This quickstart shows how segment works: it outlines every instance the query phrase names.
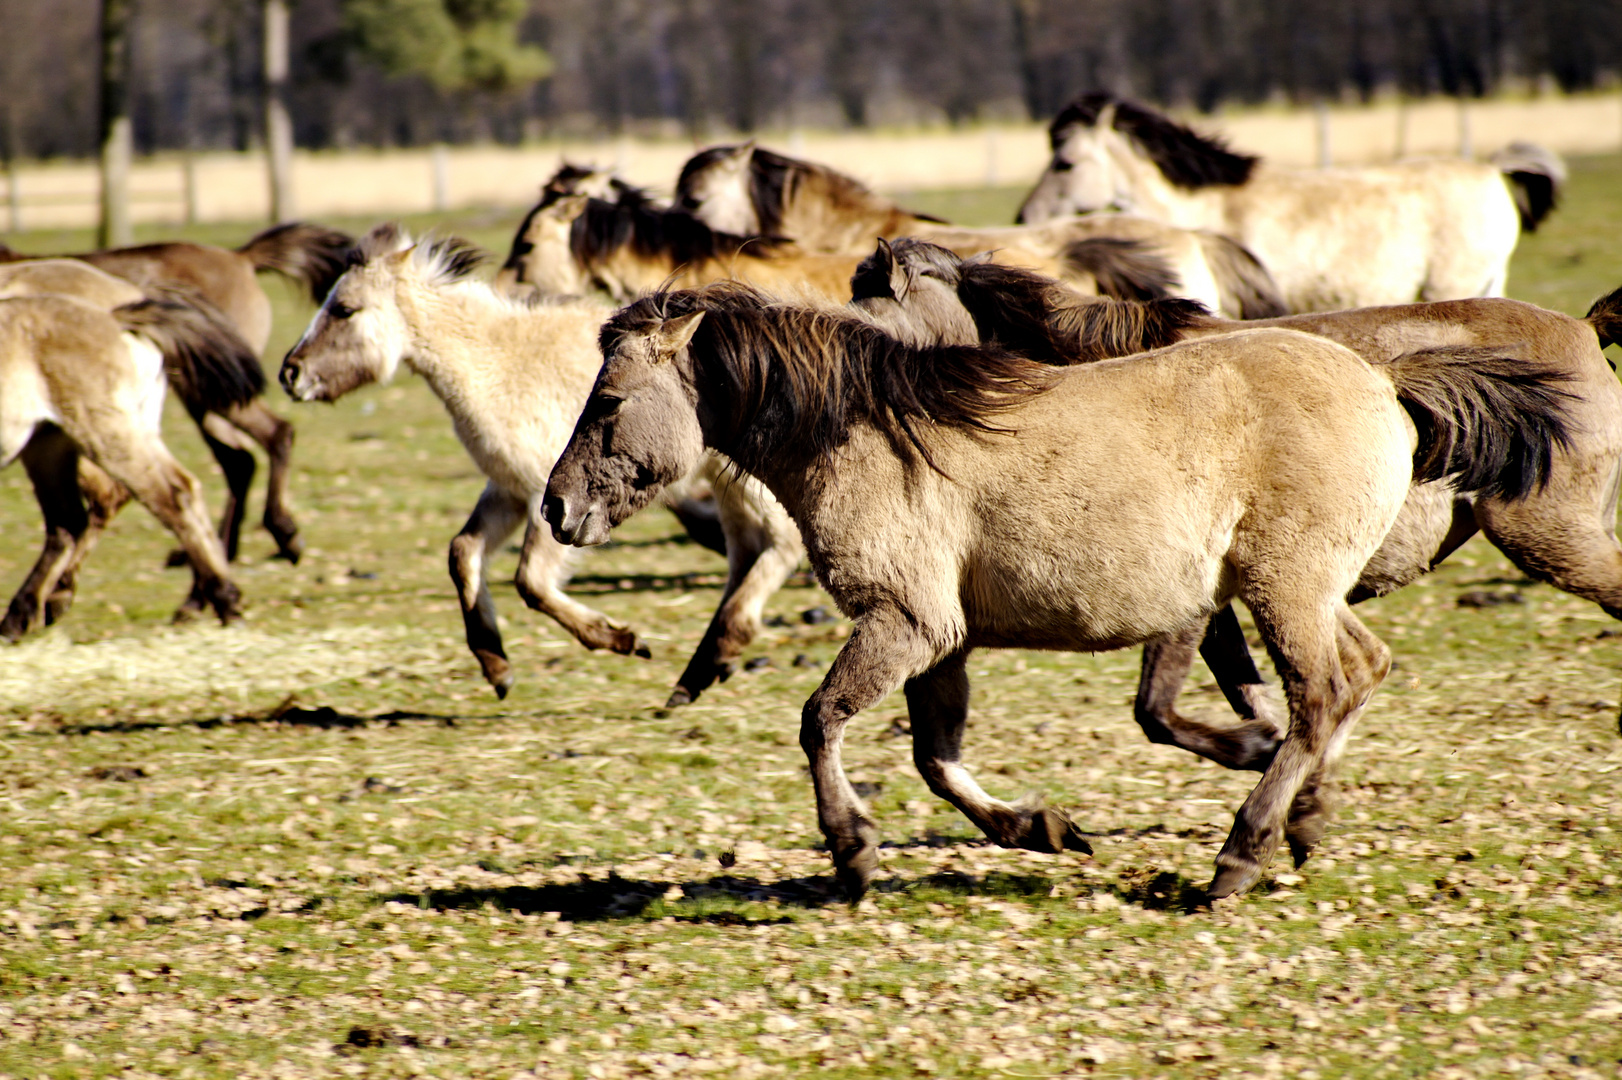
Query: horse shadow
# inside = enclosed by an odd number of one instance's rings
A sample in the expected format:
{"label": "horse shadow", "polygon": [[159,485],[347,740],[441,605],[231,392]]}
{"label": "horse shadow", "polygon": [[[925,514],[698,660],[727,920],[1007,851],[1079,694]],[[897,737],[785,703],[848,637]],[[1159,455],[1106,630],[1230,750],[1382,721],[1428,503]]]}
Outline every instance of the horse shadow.
{"label": "horse shadow", "polygon": [[326,730],[363,728],[371,724],[381,723],[392,727],[407,722],[428,722],[448,726],[456,726],[457,717],[412,710],[396,710],[370,715],[341,712],[329,706],[303,707],[285,702],[269,710],[233,716],[199,718],[181,721],[161,720],[125,720],[59,725],[52,734],[70,735],[117,734],[179,729],[210,730],[240,725],[279,725]]}

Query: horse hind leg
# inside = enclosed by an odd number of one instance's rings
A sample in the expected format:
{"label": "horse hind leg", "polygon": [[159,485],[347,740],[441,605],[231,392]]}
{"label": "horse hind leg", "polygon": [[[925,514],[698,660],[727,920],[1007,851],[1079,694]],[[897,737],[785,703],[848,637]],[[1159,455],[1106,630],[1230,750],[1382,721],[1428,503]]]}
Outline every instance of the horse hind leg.
{"label": "horse hind leg", "polygon": [[732,674],[745,646],[760,633],[765,602],[782,587],[798,563],[803,550],[798,532],[782,507],[773,502],[764,506],[751,499],[744,499],[735,485],[721,486],[718,500],[728,559],[728,578],[721,601],[703,637],[672,692],[666,707],[677,707],[691,702],[716,681],[725,681]]}
{"label": "horse hind leg", "polygon": [[1322,768],[1326,751],[1340,723],[1366,695],[1358,695],[1339,663],[1339,620],[1323,617],[1317,598],[1295,589],[1296,601],[1280,604],[1265,598],[1250,605],[1274,658],[1290,707],[1290,724],[1282,746],[1236,815],[1230,835],[1216,858],[1217,871],[1207,891],[1213,899],[1247,891],[1259,880],[1284,837],[1289,811],[1303,785]]}
{"label": "horse hind leg", "polygon": [[46,604],[45,620],[48,626],[65,617],[75,597],[77,572],[111,521],[132,498],[130,491],[84,455],[78,457],[78,482],[80,494],[86,506],[88,523]]}
{"label": "horse hind leg", "polygon": [[484,490],[464,527],[451,542],[448,561],[449,569],[462,610],[467,644],[480,664],[482,673],[500,698],[505,698],[515,680],[505,653],[495,609],[486,578],[486,565],[489,553],[499,548],[525,518],[524,503],[491,484]]}
{"label": "horse hind leg", "polygon": [[1391,652],[1350,610],[1344,609],[1339,614],[1337,649],[1340,665],[1352,689],[1354,705],[1336,727],[1327,744],[1321,766],[1306,779],[1292,801],[1287,817],[1285,838],[1297,869],[1304,864],[1322,837],[1333,816],[1337,793],[1334,777],[1345,747],[1370,697],[1390,671]]}
{"label": "horse hind leg", "polygon": [[[245,519],[248,495],[257,466],[252,452],[242,445],[242,436],[224,423],[217,414],[209,413],[195,419],[205,443],[221,469],[226,485],[227,493],[217,532],[222,543],[227,561],[236,561],[242,524]],[[170,565],[181,565],[188,558],[183,551],[171,554]]]}
{"label": "horse hind leg", "polygon": [[9,605],[0,627],[0,638],[14,642],[38,627],[45,618],[48,603],[89,526],[89,518],[79,492],[78,475],[79,448],[57,427],[46,425],[38,429],[20,453],[44,518],[45,535],[41,553]]}
{"label": "horse hind leg", "polygon": [[295,438],[295,429],[291,423],[270,410],[260,398],[229,408],[223,416],[223,422],[245,433],[262,447],[268,458],[267,485],[262,523],[277,545],[277,557],[297,564],[302,554],[303,546],[297,523],[288,507],[287,487],[291,471],[291,455]]}
{"label": "horse hind leg", "polygon": [[[1194,624],[1179,633],[1145,643],[1133,715],[1151,743],[1177,746],[1231,769],[1264,771],[1281,741],[1280,726],[1273,718],[1276,708],[1252,659],[1231,604],[1217,612],[1206,626]],[[1197,647],[1235,712],[1243,719],[1239,725],[1220,727],[1181,715],[1175,708],[1176,698],[1191,668]]]}
{"label": "horse hind leg", "polygon": [[1033,793],[1013,804],[994,798],[980,788],[961,763],[961,744],[969,710],[969,684],[966,671],[967,652],[959,651],[905,684],[916,766],[932,792],[954,805],[999,846],[1053,853],[1068,850],[1091,854],[1091,847],[1068,816]]}

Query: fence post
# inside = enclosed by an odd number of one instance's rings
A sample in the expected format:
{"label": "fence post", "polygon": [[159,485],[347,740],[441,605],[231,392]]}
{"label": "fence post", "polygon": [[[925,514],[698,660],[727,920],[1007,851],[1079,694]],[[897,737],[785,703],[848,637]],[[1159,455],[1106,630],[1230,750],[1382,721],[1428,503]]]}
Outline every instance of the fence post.
{"label": "fence post", "polygon": [[181,159],[182,169],[182,185],[184,209],[184,221],[187,226],[196,225],[198,218],[198,202],[194,152],[188,148]]}
{"label": "fence post", "polygon": [[1332,163],[1331,140],[1331,124],[1329,110],[1326,103],[1320,100],[1314,106],[1316,130],[1318,168],[1328,168]]}
{"label": "fence post", "polygon": [[15,108],[9,103],[5,106],[4,119],[4,143],[0,147],[3,152],[7,187],[7,197],[9,224],[9,232],[14,234],[22,232],[21,199],[20,195],[15,132]]}
{"label": "fence post", "polygon": [[1473,144],[1470,115],[1466,101],[1462,96],[1458,100],[1458,120],[1459,156],[1466,159],[1473,158]]}

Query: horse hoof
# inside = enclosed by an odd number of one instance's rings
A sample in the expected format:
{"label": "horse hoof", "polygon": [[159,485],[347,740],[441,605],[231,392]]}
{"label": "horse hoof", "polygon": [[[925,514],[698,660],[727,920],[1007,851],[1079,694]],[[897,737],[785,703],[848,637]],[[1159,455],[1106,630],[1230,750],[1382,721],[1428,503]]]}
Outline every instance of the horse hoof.
{"label": "horse hoof", "polygon": [[665,708],[670,709],[677,708],[689,704],[695,699],[695,695],[679,684],[672,692],[667,700]]}
{"label": "horse hoof", "polygon": [[643,659],[652,659],[652,655],[650,647],[639,641],[636,647],[631,654]]}
{"label": "horse hoof", "polygon": [[864,847],[836,867],[836,878],[846,899],[853,904],[859,902],[863,897],[878,868],[878,858],[876,848]]}
{"label": "horse hoof", "polygon": [[1043,806],[1032,814],[1027,832],[1021,847],[1036,851],[1055,854],[1066,850],[1090,855],[1094,852],[1089,843],[1064,812],[1053,807]]}
{"label": "horse hoof", "polygon": [[498,653],[486,650],[474,650],[476,658],[480,664],[483,675],[495,691],[499,699],[505,699],[515,681],[515,676],[506,657]]}
{"label": "horse hoof", "polygon": [[189,565],[189,558],[186,552],[181,549],[174,549],[169,552],[165,561],[166,568],[174,568],[183,567]]}
{"label": "horse hoof", "polygon": [[1221,868],[1206,889],[1209,900],[1216,900],[1248,892],[1260,878],[1261,868],[1254,866]]}

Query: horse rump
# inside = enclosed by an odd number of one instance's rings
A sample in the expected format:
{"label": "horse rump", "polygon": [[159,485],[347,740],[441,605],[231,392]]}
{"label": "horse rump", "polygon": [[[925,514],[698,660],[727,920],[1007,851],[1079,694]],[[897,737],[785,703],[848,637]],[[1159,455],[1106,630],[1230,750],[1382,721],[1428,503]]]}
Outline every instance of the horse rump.
{"label": "horse rump", "polygon": [[314,224],[296,222],[275,226],[263,231],[235,250],[251,262],[255,269],[276,271],[304,285],[317,305],[322,304],[331,288],[347,269],[350,249],[355,239],[345,233]]}
{"label": "horse rump", "polygon": [[1380,364],[1393,381],[1399,400],[1416,425],[1419,437],[1414,456],[1414,481],[1431,481],[1451,477],[1457,489],[1510,500],[1523,498],[1548,483],[1554,450],[1572,445],[1565,403],[1573,396],[1558,385],[1571,379],[1570,373],[1526,362],[1509,349],[1473,346],[1449,346],[1415,351]]}
{"label": "horse rump", "polygon": [[116,308],[112,313],[122,329],[150,340],[163,356],[165,372],[172,387],[193,417],[247,404],[264,392],[265,378],[258,359],[221,313],[202,297],[178,290],[162,290],[162,294]]}

